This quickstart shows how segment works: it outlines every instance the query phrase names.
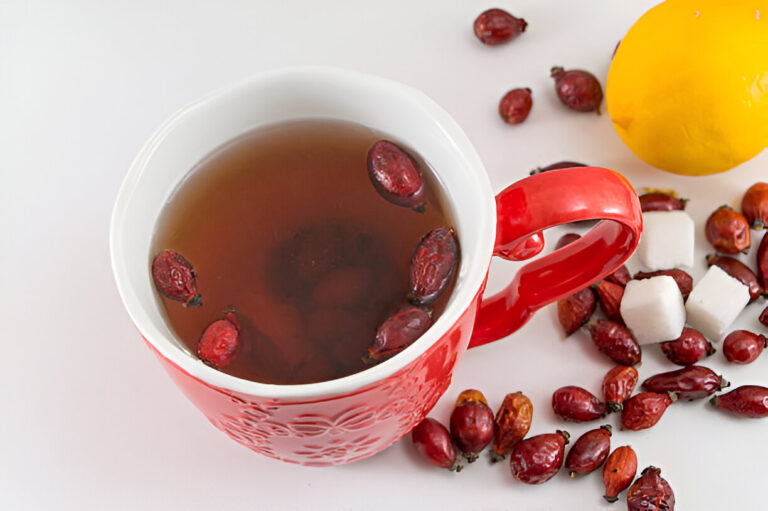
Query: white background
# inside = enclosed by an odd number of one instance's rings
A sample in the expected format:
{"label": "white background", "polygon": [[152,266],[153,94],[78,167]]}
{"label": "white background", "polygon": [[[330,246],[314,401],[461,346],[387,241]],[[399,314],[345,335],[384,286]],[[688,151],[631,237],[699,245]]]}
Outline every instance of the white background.
{"label": "white background", "polygon": [[[574,2],[445,0],[156,2],[139,0],[128,2],[0,2],[0,312],[0,510],[318,509],[553,510],[625,508],[603,502],[599,473],[570,481],[564,472],[543,486],[529,487],[512,480],[506,463],[489,466],[484,458],[458,475],[431,468],[415,457],[408,439],[365,461],[334,468],[305,468],[273,461],[239,446],[214,429],[172,383],[137,335],[118,297],[109,266],[108,226],[113,200],[135,152],[163,119],[198,96],[258,72],[296,64],[326,64],[364,71],[403,81],[428,93],[457,119],[478,149],[496,190],[527,175],[529,168],[568,158],[621,170],[636,186],[673,187],[692,199],[689,209],[698,226],[696,278],[702,276],[707,245],[701,228],[708,213],[723,202],[737,207],[744,189],[766,175],[767,153],[723,175],[695,179],[670,175],[647,166],[623,146],[606,115],[576,114],[558,104],[548,72],[552,65],[589,69],[604,83],[614,46],[631,24],[655,0]],[[642,466],[657,464],[676,491],[680,510],[764,509],[768,421],[734,419],[700,402],[675,404],[656,427],[644,432],[615,432],[613,445],[632,444]],[[575,437],[597,425],[562,424],[548,407],[552,390],[570,383],[597,391],[610,362],[597,353],[584,333],[565,340],[549,306],[509,339],[467,352],[447,393],[430,415],[446,422],[456,395],[467,386],[482,389],[495,409],[505,393],[524,390],[536,407],[531,435],[566,427]],[[496,48],[482,46],[470,31],[475,15],[492,6],[504,7],[529,21],[529,29],[515,42]],[[496,115],[497,100],[509,88],[526,85],[533,90],[534,108],[525,124],[506,127]],[[729,366],[719,352],[706,362],[736,384],[768,384],[768,353],[750,366]],[[641,378],[672,367],[654,346],[645,350]],[[489,288],[498,290],[515,270],[513,263],[494,263]],[[748,308],[737,325],[755,329],[764,299]],[[565,231],[548,232],[550,241]]]}

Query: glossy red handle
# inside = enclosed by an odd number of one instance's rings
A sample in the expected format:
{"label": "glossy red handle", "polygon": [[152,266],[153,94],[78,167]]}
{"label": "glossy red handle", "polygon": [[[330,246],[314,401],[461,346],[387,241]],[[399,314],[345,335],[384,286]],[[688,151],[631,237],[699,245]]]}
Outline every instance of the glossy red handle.
{"label": "glossy red handle", "polygon": [[[633,253],[638,243],[642,227],[641,209],[635,191],[626,179],[614,171],[597,167],[582,167],[571,169],[554,170],[532,176],[511,185],[496,196],[497,214],[497,230],[494,255],[515,259],[530,257],[541,251],[539,231],[561,224],[584,220],[605,219],[578,240],[522,267],[508,286],[499,293],[482,300],[469,346],[474,347],[505,337],[524,325],[537,309],[584,288],[613,272]],[[525,250],[526,245],[532,246],[533,250]]]}

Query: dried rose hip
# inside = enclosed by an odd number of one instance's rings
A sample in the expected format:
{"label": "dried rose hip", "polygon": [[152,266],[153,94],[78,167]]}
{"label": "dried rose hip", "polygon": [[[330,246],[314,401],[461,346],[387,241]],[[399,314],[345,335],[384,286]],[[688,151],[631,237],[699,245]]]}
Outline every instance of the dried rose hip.
{"label": "dried rose hip", "polygon": [[663,270],[651,272],[639,272],[634,275],[634,279],[639,280],[665,275],[670,276],[674,279],[680,291],[684,301],[688,298],[693,286],[693,278],[685,271],[678,269],[671,269],[669,270]]}
{"label": "dried rose hip", "polygon": [[531,426],[533,411],[533,406],[529,398],[520,392],[514,392],[506,395],[494,418],[494,440],[491,453],[491,461],[498,461],[504,458],[520,440],[524,438]]}
{"label": "dried rose hip", "polygon": [[749,288],[750,299],[753,301],[759,297],[764,291],[755,274],[751,269],[740,261],[732,257],[709,254],[706,259],[709,266],[715,265],[721,268],[732,277],[736,279]]}
{"label": "dried rose hip", "polygon": [[459,396],[450,418],[450,432],[459,450],[470,463],[475,461],[479,453],[493,440],[494,432],[494,418],[493,413],[481,391],[470,389],[462,392]]}
{"label": "dried rose hip", "polygon": [[542,167],[538,167],[530,171],[529,174],[533,175],[548,171],[562,169],[567,168],[571,168],[586,167],[587,165],[582,163],[570,161],[561,161]]}
{"label": "dried rose hip", "polygon": [[639,196],[640,203],[642,212],[655,211],[665,211],[684,210],[689,199],[681,199],[667,193],[661,192],[649,192]]}
{"label": "dried rose hip", "polygon": [[723,342],[723,353],[726,359],[730,362],[738,364],[747,364],[756,360],[768,345],[768,340],[765,336],[756,334],[745,330],[737,330],[727,335]]}
{"label": "dried rose hip", "polygon": [[522,440],[515,445],[510,455],[510,465],[512,474],[515,479],[526,484],[541,484],[552,478],[560,469],[563,463],[565,445],[568,443],[569,436],[567,432],[558,430],[556,433],[542,434]]}
{"label": "dried rose hip", "polygon": [[642,475],[635,481],[629,489],[627,495],[627,499],[628,511],[674,511],[675,501],[674,493],[667,481],[660,476],[661,470],[653,466],[649,466],[642,471]]}
{"label": "dried rose hip", "polygon": [[555,248],[556,250],[568,245],[581,238],[580,234],[574,233],[566,233],[560,237],[556,244]]}
{"label": "dried rose hip", "polygon": [[625,327],[618,323],[610,320],[603,320],[599,319],[590,321],[586,326],[591,335],[593,341],[599,351],[606,355],[618,364],[630,366],[640,364],[642,355],[640,346],[630,332]]}
{"label": "dried rose hip", "polygon": [[504,95],[500,101],[498,109],[499,114],[505,123],[512,125],[522,123],[528,116],[532,107],[531,88],[517,88],[509,91]]}
{"label": "dried rose hip", "polygon": [[624,264],[615,271],[604,279],[606,280],[619,285],[623,287],[633,278]]}
{"label": "dried rose hip", "polygon": [[553,393],[552,400],[552,407],[555,414],[566,420],[579,422],[583,422],[597,419],[605,416],[606,410],[606,405],[595,396],[587,390],[577,386],[566,386],[558,389]]}
{"label": "dried rose hip", "polygon": [[200,338],[197,349],[197,354],[200,359],[207,364],[217,368],[223,368],[233,361],[236,355],[240,345],[240,326],[234,314],[232,313],[227,313],[224,319],[216,320],[207,327]]}
{"label": "dried rose hip", "polygon": [[752,385],[743,385],[725,394],[713,397],[710,402],[717,407],[750,418],[761,418],[768,417],[768,388],[762,386]]}
{"label": "dried rose hip", "polygon": [[558,300],[557,305],[558,320],[563,327],[567,335],[574,333],[590,319],[596,308],[595,292],[590,288],[585,288],[575,294],[562,299]]}
{"label": "dried rose hip", "polygon": [[173,300],[184,302],[184,306],[193,306],[198,307],[202,305],[201,296],[197,291],[196,278],[196,273],[190,262],[180,254],[171,250],[165,250],[156,256],[152,263],[152,276],[156,287],[161,294]]}
{"label": "dried rose hip", "polygon": [[768,183],[763,182],[759,182],[752,185],[745,194],[742,200],[741,209],[746,219],[753,229],[763,229],[768,223]]}
{"label": "dried rose hip", "polygon": [[410,207],[420,211],[424,209],[424,182],[418,164],[408,153],[392,142],[385,140],[380,140],[373,144],[367,155],[367,164],[370,178],[374,186],[381,196],[393,203],[401,206]]}
{"label": "dried rose hip", "polygon": [[439,227],[432,230],[421,239],[412,256],[409,277],[409,299],[415,304],[428,304],[435,300],[447,285],[457,265],[458,255],[458,244],[452,229],[444,227]]}
{"label": "dried rose hip", "polygon": [[369,349],[366,358],[370,361],[381,361],[395,355],[409,346],[425,333],[431,325],[431,311],[425,308],[416,306],[405,306],[388,318],[378,327],[373,345]]}
{"label": "dried rose hip", "polygon": [[616,366],[608,372],[604,378],[602,385],[603,394],[606,404],[608,412],[620,412],[623,408],[623,404],[631,395],[638,381],[639,376],[637,370],[631,366]]}
{"label": "dried rose hip", "polygon": [[571,448],[565,460],[565,469],[569,471],[570,477],[575,477],[576,474],[587,474],[599,468],[608,456],[610,449],[610,439],[612,432],[611,425],[604,425],[598,428],[588,431],[581,436],[574,444]]}
{"label": "dried rose hip", "polygon": [[707,397],[720,390],[730,385],[730,383],[710,369],[702,366],[691,365],[681,369],[658,374],[647,379],[642,384],[642,388],[650,392],[663,393],[674,392],[679,399],[693,400]]}
{"label": "dried rose hip", "polygon": [[763,236],[757,252],[757,266],[758,270],[757,274],[760,285],[762,286],[764,290],[768,291],[768,234]]}
{"label": "dried rose hip", "polygon": [[656,424],[666,410],[677,398],[676,394],[672,392],[663,394],[652,392],[644,392],[635,395],[624,402],[624,407],[622,411],[621,417],[623,428],[635,431],[649,428]]}
{"label": "dried rose hip", "polygon": [[555,81],[555,90],[562,103],[569,107],[570,109],[581,112],[593,112],[600,113],[599,109],[603,96],[602,88],[596,77],[592,74],[583,70],[565,70],[562,67],[556,66],[551,69],[551,76]]}
{"label": "dried rose hip", "polygon": [[620,446],[613,451],[608,457],[603,468],[603,479],[605,490],[604,498],[609,502],[614,502],[618,500],[618,495],[623,491],[630,486],[637,472],[637,457],[635,451],[629,446]]}
{"label": "dried rose hip", "polygon": [[685,327],[679,338],[674,340],[661,343],[660,346],[661,350],[670,361],[676,364],[686,366],[694,364],[698,362],[705,357],[713,354],[716,350],[712,345],[701,333],[694,329]]}
{"label": "dried rose hip", "polygon": [[768,305],[762,312],[759,317],[759,320],[763,325],[768,326]]}
{"label": "dried rose hip", "polygon": [[412,430],[411,435],[413,444],[417,451],[421,454],[431,463],[436,466],[454,471],[460,471],[462,467],[459,462],[456,448],[447,429],[436,420],[429,418],[425,418]]}
{"label": "dried rose hip", "polygon": [[595,288],[601,309],[608,319],[624,324],[620,311],[620,306],[624,291],[624,286],[606,280],[602,280],[595,285]]}
{"label": "dried rose hip", "polygon": [[505,43],[515,38],[525,31],[527,24],[524,19],[516,17],[501,9],[493,8],[483,12],[475,19],[473,27],[475,35],[483,44],[490,45],[497,45]]}
{"label": "dried rose hip", "polygon": [[724,205],[719,208],[708,217],[705,227],[705,232],[707,239],[718,252],[729,254],[736,254],[747,251],[751,245],[750,232],[750,227],[745,217],[728,206]]}

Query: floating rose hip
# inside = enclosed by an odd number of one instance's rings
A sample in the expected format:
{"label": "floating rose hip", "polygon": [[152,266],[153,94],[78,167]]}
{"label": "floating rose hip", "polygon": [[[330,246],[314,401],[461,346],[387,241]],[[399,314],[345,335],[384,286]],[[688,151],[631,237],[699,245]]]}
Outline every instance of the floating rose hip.
{"label": "floating rose hip", "polygon": [[528,116],[532,107],[531,88],[517,88],[509,91],[504,95],[500,101],[498,109],[499,114],[504,122],[511,125],[522,123]]}
{"label": "floating rose hip", "polygon": [[720,390],[730,385],[730,383],[710,369],[702,366],[691,365],[681,369],[658,374],[647,379],[642,384],[642,388],[648,391],[662,394],[669,392],[675,393],[679,399],[693,400],[707,397]]}
{"label": "floating rose hip", "polygon": [[523,439],[530,429],[533,412],[533,406],[529,398],[521,392],[514,392],[506,395],[494,418],[494,440],[491,453],[491,461],[498,461],[504,458],[519,441]]}
{"label": "floating rose hip", "polygon": [[745,194],[742,200],[741,209],[747,221],[753,229],[763,229],[768,223],[768,183],[763,182],[759,182],[752,185]]}
{"label": "floating rose hip", "polygon": [[608,457],[603,468],[603,480],[605,488],[604,498],[609,502],[616,502],[620,493],[630,486],[637,472],[637,457],[635,451],[629,446],[620,446],[613,451]]}
{"label": "floating rose hip", "polygon": [[388,318],[378,327],[374,341],[365,358],[369,361],[382,361],[400,352],[409,346],[426,332],[431,324],[431,311],[423,307],[415,306],[405,306]]}
{"label": "floating rose hip", "polygon": [[705,232],[707,239],[718,252],[732,255],[747,251],[751,245],[750,232],[750,227],[745,217],[728,206],[724,205],[719,208],[708,217],[705,227]]}
{"label": "floating rose hip", "polygon": [[586,167],[587,165],[582,163],[570,161],[561,161],[542,167],[538,167],[530,171],[529,174],[532,175],[553,170],[568,168]]}
{"label": "floating rose hip", "polygon": [[658,191],[641,194],[639,198],[642,212],[655,211],[665,211],[684,210],[689,199],[680,199],[668,193]]}
{"label": "floating rose hip", "polygon": [[477,37],[483,44],[490,45],[497,45],[505,43],[515,38],[524,32],[527,26],[526,20],[518,18],[503,10],[497,8],[493,8],[483,12],[475,19],[473,27],[474,32]]}
{"label": "floating rose hip", "polygon": [[621,301],[624,294],[624,287],[608,280],[602,280],[595,285],[595,289],[601,309],[608,319],[615,321],[624,324],[620,310]]}
{"label": "floating rose hip", "polygon": [[459,450],[470,463],[475,461],[479,453],[493,440],[494,432],[494,418],[493,413],[481,391],[470,389],[462,392],[459,396],[450,418],[450,432]]}
{"label": "floating rose hip", "polygon": [[686,301],[693,287],[693,278],[685,271],[678,269],[671,269],[669,270],[663,270],[651,272],[639,272],[635,274],[634,279],[641,280],[655,277],[665,275],[672,277],[675,281],[679,289],[684,300]]}
{"label": "floating rose hip", "polygon": [[458,243],[452,230],[445,227],[439,227],[432,230],[421,239],[412,256],[409,275],[409,299],[415,304],[428,304],[435,300],[447,285],[456,267],[458,258]]}
{"label": "floating rose hip", "polygon": [[553,394],[552,399],[552,407],[555,414],[566,420],[578,422],[583,422],[597,419],[605,416],[606,405],[595,396],[587,390],[577,386],[566,386],[556,390]]}
{"label": "floating rose hip", "polygon": [[591,320],[586,326],[591,335],[593,342],[600,352],[606,355],[618,364],[630,366],[640,364],[642,355],[640,346],[632,335],[625,327],[618,323],[610,320],[599,320]]}
{"label": "floating rose hip", "polygon": [[604,378],[602,385],[603,395],[607,408],[608,412],[620,412],[623,408],[623,404],[631,395],[638,381],[639,376],[637,370],[631,366],[617,366],[610,370]]}
{"label": "floating rose hip", "polygon": [[424,188],[423,179],[417,162],[406,152],[397,145],[387,140],[380,140],[373,144],[367,155],[367,165],[370,179],[376,189],[383,198],[397,205],[414,208],[419,211],[424,208]]}
{"label": "floating rose hip", "polygon": [[594,75],[584,70],[565,70],[562,67],[556,66],[551,69],[551,76],[555,81],[555,90],[562,103],[569,107],[570,109],[581,112],[593,112],[600,113],[599,109],[603,98],[603,93],[601,85]]}
{"label": "floating rose hip", "polygon": [[558,300],[557,305],[558,320],[564,329],[567,335],[574,333],[590,319],[596,308],[595,292],[590,288],[585,288],[575,294],[562,299]]}
{"label": "floating rose hip", "polygon": [[768,340],[765,336],[756,334],[745,330],[737,330],[727,335],[723,342],[723,353],[726,359],[730,362],[738,364],[747,364],[756,360],[768,345]]}
{"label": "floating rose hip", "polygon": [[635,481],[629,489],[627,495],[627,499],[628,511],[674,511],[675,503],[674,493],[667,481],[660,476],[661,469],[650,466],[642,471],[642,475]]}
{"label": "floating rose hip", "polygon": [[712,345],[701,333],[694,329],[690,328],[684,328],[681,336],[677,339],[670,341],[664,342],[660,344],[661,350],[670,361],[676,364],[686,366],[694,364],[698,362],[705,357],[713,354],[716,350]]}
{"label": "floating rose hip", "polygon": [[588,431],[581,436],[574,444],[571,448],[565,460],[565,469],[569,471],[570,477],[575,477],[576,474],[587,474],[599,468],[608,456],[610,449],[610,439],[612,432],[611,425],[604,425],[599,428]]}
{"label": "floating rose hip", "polygon": [[738,280],[749,288],[750,298],[752,302],[759,297],[764,291],[755,274],[751,269],[740,261],[732,257],[709,254],[706,259],[709,266],[715,265],[721,268],[732,277]]}
{"label": "floating rose hip", "polygon": [[678,398],[675,393],[667,393],[661,394],[653,392],[643,392],[633,396],[624,402],[624,407],[621,415],[622,425],[624,429],[636,431],[649,428],[656,424],[669,406]]}
{"label": "floating rose hip", "polygon": [[768,290],[768,235],[764,235],[758,248],[757,257],[757,266],[758,270],[757,274],[760,285],[762,286],[764,290]]}
{"label": "floating rose hip", "polygon": [[563,463],[565,445],[568,443],[569,436],[567,432],[559,430],[555,433],[543,434],[522,440],[515,445],[510,455],[510,465],[512,474],[515,479],[526,484],[541,484],[552,478],[560,469]]}
{"label": "floating rose hip", "polygon": [[436,420],[429,418],[425,418],[412,430],[411,434],[412,442],[417,451],[433,465],[453,471],[460,471],[462,467],[458,460],[457,452],[450,435],[447,429]]}
{"label": "floating rose hip", "polygon": [[193,306],[198,307],[202,305],[201,296],[197,290],[195,270],[189,261],[180,254],[171,250],[166,250],[154,257],[152,265],[152,273],[154,284],[160,293],[170,299],[183,302],[185,306]]}
{"label": "floating rose hip", "polygon": [[752,385],[746,385],[737,388],[725,394],[713,397],[710,402],[717,407],[731,412],[740,415],[751,418],[761,418],[768,417],[768,388],[762,386]]}
{"label": "floating rose hip", "polygon": [[215,321],[208,326],[203,333],[198,344],[197,351],[198,357],[204,362],[216,368],[223,368],[233,361],[237,353],[240,346],[240,326],[234,314],[228,312],[223,319]]}

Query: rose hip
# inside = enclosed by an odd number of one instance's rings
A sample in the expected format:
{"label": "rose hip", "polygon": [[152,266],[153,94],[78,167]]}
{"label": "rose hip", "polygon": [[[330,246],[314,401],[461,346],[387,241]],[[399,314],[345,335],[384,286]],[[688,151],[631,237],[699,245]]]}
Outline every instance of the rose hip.
{"label": "rose hip", "polygon": [[606,410],[606,405],[595,396],[587,390],[577,386],[566,386],[558,389],[553,393],[552,400],[552,407],[555,414],[566,420],[578,422],[582,422],[594,420],[605,416]]}
{"label": "rose hip", "polygon": [[570,161],[561,161],[542,167],[538,167],[530,171],[529,174],[532,175],[553,170],[568,168],[573,168],[584,167],[589,166],[582,163]]}
{"label": "rose hip", "polygon": [[634,275],[634,279],[639,280],[665,275],[670,276],[674,279],[680,291],[684,301],[688,298],[693,286],[693,279],[689,273],[679,269],[670,269],[668,270],[663,270],[651,272],[639,272]]}
{"label": "rose hip", "polygon": [[520,392],[514,392],[506,395],[494,418],[494,441],[492,446],[491,457],[492,461],[498,461],[504,458],[520,440],[524,438],[531,426],[533,411],[533,406],[529,398]]}
{"label": "rose hip", "polygon": [[745,330],[737,330],[727,335],[723,342],[723,353],[726,359],[730,362],[738,364],[747,364],[756,360],[768,345],[768,340],[765,336],[756,334]]}
{"label": "rose hip", "polygon": [[663,394],[652,392],[643,392],[633,396],[624,402],[624,407],[621,415],[622,425],[624,429],[636,431],[649,428],[656,424],[669,406],[678,398],[673,392]]}
{"label": "rose hip", "polygon": [[397,205],[413,208],[420,212],[424,207],[424,183],[418,163],[406,152],[397,145],[387,140],[379,140],[372,146],[367,155],[367,165],[370,179],[376,189],[383,198]]}
{"label": "rose hip", "polygon": [[240,346],[240,326],[233,313],[227,313],[224,319],[217,320],[211,323],[204,331],[199,341],[197,349],[197,355],[203,362],[216,368],[223,368],[233,361],[237,353]]}
{"label": "rose hip", "polygon": [[759,297],[764,291],[755,274],[751,269],[740,261],[732,257],[709,254],[706,259],[709,266],[715,265],[721,268],[732,277],[736,279],[749,288],[750,298],[752,302]]}
{"label": "rose hip", "polygon": [[757,252],[757,263],[758,273],[757,271],[758,281],[764,290],[768,290],[768,234],[765,234],[762,239]]}
{"label": "rose hip", "polygon": [[494,418],[493,413],[481,391],[470,389],[462,392],[459,396],[450,418],[450,431],[455,443],[459,450],[470,463],[476,460],[479,452],[483,450],[493,439],[494,433]]}
{"label": "rose hip", "polygon": [[503,10],[496,8],[492,8],[481,13],[474,21],[473,29],[476,36],[483,44],[490,45],[497,45],[505,43],[515,38],[524,32],[527,26],[526,20],[518,18]]}
{"label": "rose hip", "polygon": [[427,304],[433,302],[446,287],[457,265],[458,255],[458,244],[452,229],[444,227],[438,227],[426,234],[417,245],[411,259],[409,278],[409,299],[416,304]]}
{"label": "rose hip", "polygon": [[583,70],[565,70],[562,67],[556,66],[551,69],[551,76],[555,81],[555,90],[562,103],[569,107],[570,109],[581,112],[593,112],[600,113],[599,109],[603,96],[602,88],[596,77],[592,74]]}
{"label": "rose hip", "polygon": [[637,457],[635,451],[629,446],[620,446],[613,451],[608,457],[603,468],[603,480],[605,488],[604,498],[609,502],[616,502],[620,493],[630,486],[637,472]]}
{"label": "rose hip", "polygon": [[768,326],[768,305],[762,312],[759,317],[759,320],[763,325]]}
{"label": "rose hip", "polygon": [[569,471],[570,477],[575,477],[576,474],[587,474],[599,468],[608,456],[610,449],[610,438],[612,433],[612,429],[610,425],[604,425],[599,428],[588,431],[581,436],[574,444],[571,448],[565,460],[565,469]]}
{"label": "rose hip", "polygon": [[752,385],[746,385],[737,388],[725,394],[713,397],[710,402],[717,407],[731,412],[740,415],[751,418],[761,418],[768,417],[768,388],[762,386]]}
{"label": "rose hip", "polygon": [[627,499],[628,511],[674,511],[675,501],[674,493],[667,481],[660,476],[661,470],[653,466],[649,466],[642,471],[642,475],[635,481],[629,489],[627,495]]}
{"label": "rose hip", "polygon": [[655,211],[665,211],[684,210],[689,199],[681,199],[667,193],[656,191],[658,192],[653,192],[645,193],[639,196],[640,203],[642,212]]}
{"label": "rose hip", "polygon": [[431,325],[431,311],[425,308],[416,306],[405,306],[388,318],[378,327],[373,344],[369,349],[366,358],[370,361],[381,361],[395,355],[409,346],[425,333]]}
{"label": "rose hip", "polygon": [[559,238],[555,246],[555,250],[556,250],[568,245],[581,238],[580,234],[574,233],[566,233]]}
{"label": "rose hip", "polygon": [[713,354],[716,350],[712,345],[701,333],[694,329],[685,327],[679,338],[671,341],[667,341],[660,344],[661,350],[670,361],[676,364],[686,366],[694,364],[698,362],[705,357]]}
{"label": "rose hip", "polygon": [[558,300],[557,305],[558,320],[563,327],[567,335],[570,335],[576,331],[590,319],[596,308],[595,292],[590,288],[585,288],[575,294],[562,299]]}
{"label": "rose hip", "polygon": [[750,234],[750,227],[745,217],[728,206],[724,205],[719,208],[708,217],[705,227],[705,232],[707,239],[718,252],[729,254],[737,254],[740,252],[746,252],[749,248],[751,243]]}
{"label": "rose hip", "polygon": [[624,264],[615,271],[611,274],[604,279],[624,287],[633,278]]}
{"label": "rose hip", "polygon": [[569,436],[567,432],[559,430],[555,433],[543,434],[522,440],[515,445],[510,455],[510,465],[512,474],[515,479],[526,484],[541,484],[552,478],[560,469],[563,463],[565,445],[568,443]]}
{"label": "rose hip", "polygon": [[462,468],[458,460],[456,448],[447,429],[436,420],[429,418],[425,418],[411,431],[411,439],[416,450],[432,464],[436,466],[458,472]]}
{"label": "rose hip", "polygon": [[623,404],[631,395],[638,381],[639,376],[637,370],[631,366],[616,366],[608,372],[604,378],[602,385],[603,395],[607,408],[608,412],[620,412],[623,408]]}
{"label": "rose hip", "polygon": [[601,309],[608,319],[624,324],[620,311],[620,306],[624,291],[623,286],[607,280],[602,280],[595,285],[595,288]]}
{"label": "rose hip", "polygon": [[642,384],[642,388],[648,391],[659,393],[674,392],[679,399],[693,400],[707,397],[720,390],[730,385],[730,383],[710,369],[702,366],[691,365],[681,369],[658,374],[646,379]]}
{"label": "rose hip", "polygon": [[532,107],[531,88],[517,88],[509,91],[504,95],[500,101],[498,108],[499,114],[505,123],[512,125],[522,123],[528,116]]}
{"label": "rose hip", "polygon": [[160,293],[170,299],[183,302],[185,306],[193,306],[198,307],[202,305],[201,296],[198,292],[196,282],[196,273],[190,262],[180,254],[171,250],[165,250],[156,256],[153,260],[151,269],[154,283]]}
{"label": "rose hip", "polygon": [[618,364],[630,366],[640,364],[642,355],[640,346],[627,328],[616,322],[609,320],[603,320],[599,319],[590,321],[586,326],[591,335],[593,342],[600,352],[606,355]]}
{"label": "rose hip", "polygon": [[763,229],[768,223],[768,183],[763,182],[759,182],[752,185],[747,191],[742,199],[741,208],[743,214],[753,229]]}

